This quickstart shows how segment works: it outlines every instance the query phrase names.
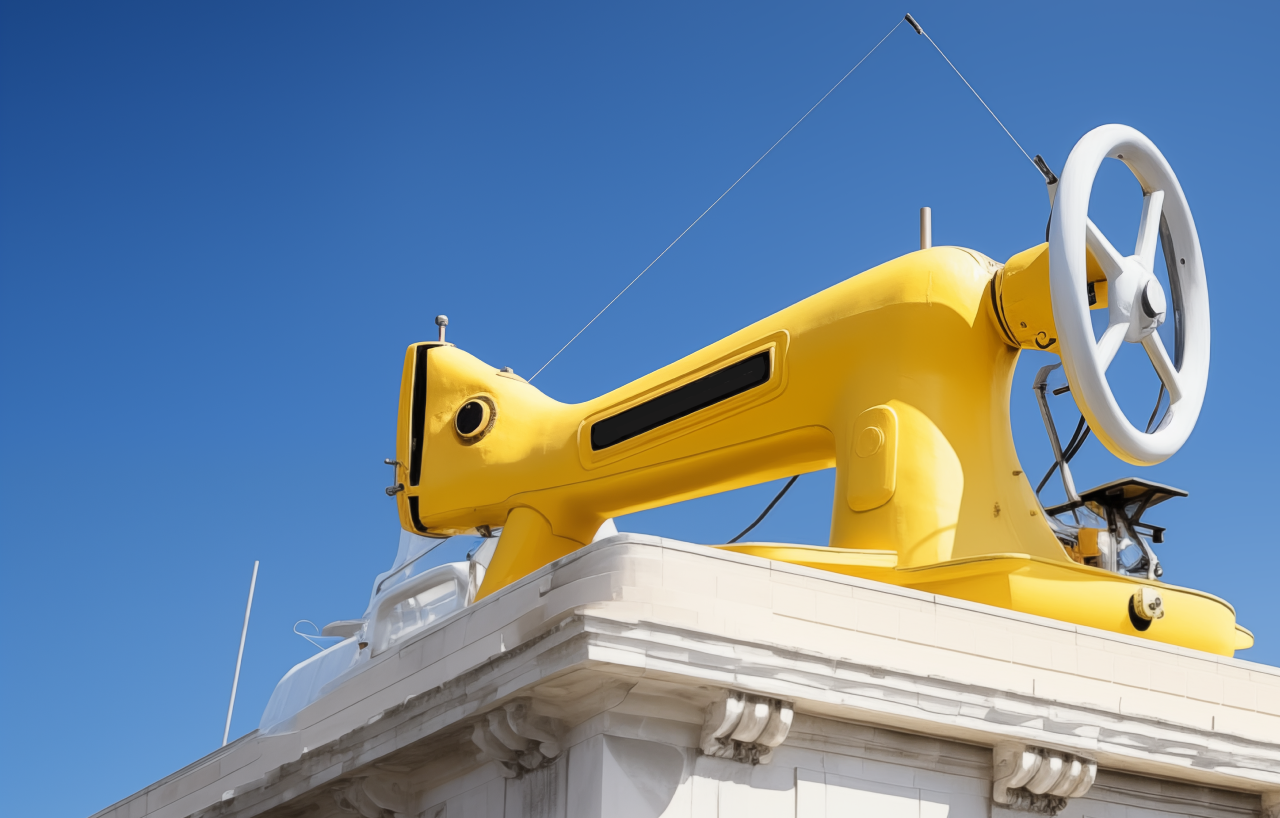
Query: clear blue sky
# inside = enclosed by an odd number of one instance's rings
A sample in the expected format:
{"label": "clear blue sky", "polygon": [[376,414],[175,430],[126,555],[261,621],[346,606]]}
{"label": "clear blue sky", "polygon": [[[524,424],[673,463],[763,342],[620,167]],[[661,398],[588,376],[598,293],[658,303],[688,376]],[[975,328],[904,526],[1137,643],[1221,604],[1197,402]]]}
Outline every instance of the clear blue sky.
{"label": "clear blue sky", "polygon": [[[87,815],[218,747],[252,561],[263,561],[232,736],[253,730],[277,679],[314,649],[289,631],[297,618],[324,622],[361,614],[375,574],[391,565],[398,531],[382,458],[392,454],[398,382],[404,346],[433,336],[432,316],[449,313],[451,340],[490,363],[530,374],[696,216],[908,10],[913,11],[1027,147],[1060,169],[1074,141],[1097,124],[1121,121],[1149,134],[1169,158],[1190,198],[1207,260],[1214,325],[1210,392],[1196,432],[1179,455],[1156,469],[1132,469],[1089,442],[1079,458],[1078,483],[1086,487],[1135,472],[1191,491],[1151,516],[1169,527],[1165,579],[1225,596],[1259,640],[1242,658],[1280,664],[1280,624],[1275,613],[1277,448],[1272,312],[1280,294],[1274,254],[1278,7],[1156,3],[986,4],[689,4],[577,5],[4,3],[0,15],[0,525],[2,602],[11,633],[2,671],[7,799],[13,814]],[[918,207],[933,206],[935,243],[966,245],[1001,260],[1043,239],[1047,202],[1038,175],[924,40],[904,27],[537,381],[549,395],[573,402],[602,393],[853,274],[916,248]],[[777,488],[772,485],[620,520],[620,528],[721,543],[753,518]],[[806,476],[757,533],[764,539],[825,543],[832,479]],[[1041,474],[1050,456],[1028,384],[1043,357],[1022,360],[1012,400],[1016,441],[1028,472]],[[1138,187],[1118,165],[1095,188],[1095,216],[1127,242],[1137,227]],[[1157,382],[1137,358],[1117,366],[1132,415],[1145,415]]]}

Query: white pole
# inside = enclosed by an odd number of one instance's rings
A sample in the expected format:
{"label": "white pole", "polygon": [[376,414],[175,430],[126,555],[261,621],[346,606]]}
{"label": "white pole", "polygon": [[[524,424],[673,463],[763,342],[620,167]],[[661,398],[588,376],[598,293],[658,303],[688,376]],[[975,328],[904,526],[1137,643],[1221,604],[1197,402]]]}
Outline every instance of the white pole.
{"label": "white pole", "polygon": [[247,631],[256,583],[256,577],[258,572],[259,562],[255,560],[240,643],[227,718],[223,737],[222,746],[227,746],[238,683]]}
{"label": "white pole", "polygon": [[931,208],[923,206],[920,210],[920,249],[928,249],[932,247],[931,226]]}

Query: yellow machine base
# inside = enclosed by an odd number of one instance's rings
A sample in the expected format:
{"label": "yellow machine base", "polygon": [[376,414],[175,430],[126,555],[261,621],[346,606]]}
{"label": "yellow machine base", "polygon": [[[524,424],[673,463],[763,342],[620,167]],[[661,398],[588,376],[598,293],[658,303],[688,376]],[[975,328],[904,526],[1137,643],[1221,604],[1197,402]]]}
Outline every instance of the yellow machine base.
{"label": "yellow machine base", "polygon": [[[1060,563],[1020,554],[1000,554],[950,561],[918,568],[898,569],[896,552],[828,547],[746,543],[716,547],[726,550],[994,606],[1225,656],[1253,645],[1253,635],[1235,622],[1235,610],[1225,601],[1207,593],[1161,583],[1136,580],[1093,567]],[[1140,631],[1130,614],[1130,599],[1143,585],[1158,589],[1164,601],[1165,615]]]}

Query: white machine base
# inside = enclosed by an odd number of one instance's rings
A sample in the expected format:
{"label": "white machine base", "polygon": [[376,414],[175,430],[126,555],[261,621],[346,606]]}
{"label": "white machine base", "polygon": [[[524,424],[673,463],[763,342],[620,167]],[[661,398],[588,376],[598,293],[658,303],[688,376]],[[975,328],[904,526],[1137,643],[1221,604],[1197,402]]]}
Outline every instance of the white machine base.
{"label": "white machine base", "polygon": [[411,818],[750,816],[963,818],[1036,814],[1071,816],[1280,816],[1280,670],[1011,612],[659,538],[620,534],[592,544],[371,659],[368,668],[302,710],[283,732],[252,733],[100,813],[94,818],[180,818],[184,816],[281,816]]}

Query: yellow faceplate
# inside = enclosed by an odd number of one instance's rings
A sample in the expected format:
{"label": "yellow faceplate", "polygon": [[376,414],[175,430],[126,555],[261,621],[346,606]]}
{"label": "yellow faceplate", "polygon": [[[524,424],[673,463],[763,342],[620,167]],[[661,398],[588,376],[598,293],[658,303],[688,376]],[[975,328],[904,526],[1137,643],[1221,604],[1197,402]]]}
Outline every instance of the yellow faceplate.
{"label": "yellow faceplate", "polygon": [[[402,378],[397,455],[400,523],[410,531],[443,536],[484,527],[503,529],[479,596],[487,595],[589,542],[602,523],[611,517],[825,468],[837,470],[829,548],[740,545],[736,549],[768,548],[770,557],[1225,654],[1242,646],[1230,605],[1207,595],[1121,576],[1077,563],[1055,537],[1015,455],[1008,412],[1011,383],[1020,348],[1053,331],[1043,244],[1000,265],[973,251],[945,246],[915,252],[848,279],[627,385],[582,404],[566,404],[450,345],[420,344],[408,349]],[[667,406],[696,405],[697,395],[767,359],[767,366],[754,385],[644,430],[643,418]],[[1167,615],[1143,633],[1129,624],[1125,605],[1135,586],[1157,585],[1165,596]],[[456,426],[459,408],[478,399],[493,407],[489,431],[465,437]],[[615,442],[600,430],[618,428],[622,412],[642,430]]]}

